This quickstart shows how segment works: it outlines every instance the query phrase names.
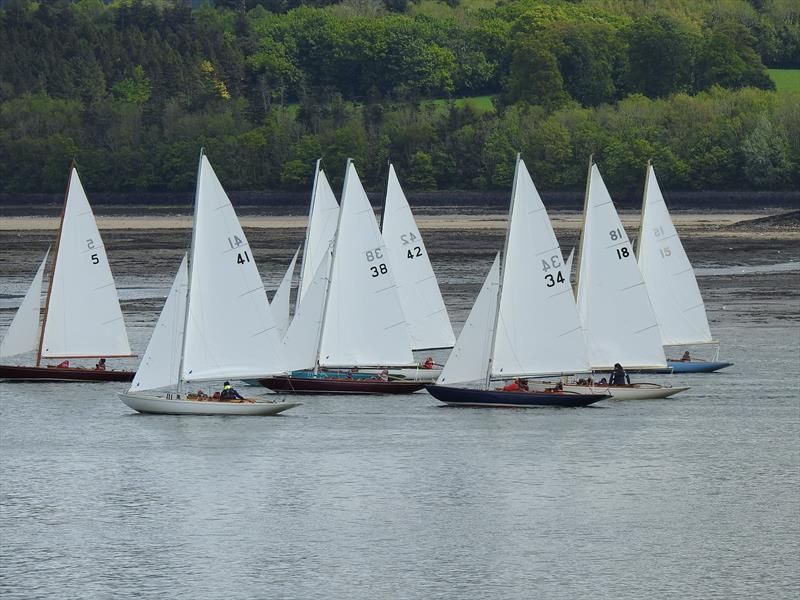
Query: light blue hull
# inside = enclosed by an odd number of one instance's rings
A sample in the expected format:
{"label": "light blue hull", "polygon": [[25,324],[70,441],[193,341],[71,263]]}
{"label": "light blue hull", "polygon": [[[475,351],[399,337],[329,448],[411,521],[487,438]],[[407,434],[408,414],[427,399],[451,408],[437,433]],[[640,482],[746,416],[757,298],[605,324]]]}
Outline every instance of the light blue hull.
{"label": "light blue hull", "polygon": [[672,368],[672,373],[707,373],[716,371],[734,365],[730,362],[710,361],[678,361],[668,360],[667,362],[668,366]]}

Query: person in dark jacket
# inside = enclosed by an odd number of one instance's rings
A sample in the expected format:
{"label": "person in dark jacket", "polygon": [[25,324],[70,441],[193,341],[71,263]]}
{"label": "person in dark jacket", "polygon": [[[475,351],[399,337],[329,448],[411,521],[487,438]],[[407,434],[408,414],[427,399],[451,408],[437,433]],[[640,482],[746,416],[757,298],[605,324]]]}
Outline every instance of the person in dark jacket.
{"label": "person in dark jacket", "polygon": [[220,400],[222,401],[238,399],[244,399],[230,384],[228,381],[225,381],[223,387],[222,391],[220,395]]}
{"label": "person in dark jacket", "polygon": [[630,379],[628,375],[620,364],[616,363],[610,377],[609,381],[609,385],[621,385],[630,384]]}

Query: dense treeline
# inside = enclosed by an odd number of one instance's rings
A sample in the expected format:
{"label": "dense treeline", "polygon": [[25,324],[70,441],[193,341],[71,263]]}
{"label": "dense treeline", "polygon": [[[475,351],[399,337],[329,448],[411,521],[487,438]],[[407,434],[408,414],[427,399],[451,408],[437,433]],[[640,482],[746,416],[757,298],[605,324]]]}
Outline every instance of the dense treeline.
{"label": "dense treeline", "polygon": [[[489,189],[509,185],[515,151],[522,151],[542,188],[577,188],[583,184],[586,157],[593,151],[611,185],[627,190],[640,185],[643,164],[652,157],[666,186],[687,189],[784,189],[800,185],[800,100],[796,94],[776,93],[764,66],[800,66],[800,10],[789,0],[671,1],[656,9],[636,0],[511,0],[486,9],[387,0],[305,1],[222,1],[192,9],[191,2],[5,0],[0,9],[0,191],[54,191],[63,187],[66,159],[77,156],[88,188],[98,190],[187,190],[193,186],[197,153],[202,144],[229,189],[305,188],[313,162],[320,155],[335,182],[347,156],[352,156],[368,185],[380,187],[390,158],[410,189]],[[477,105],[429,99],[492,94],[496,110],[485,110]]]}

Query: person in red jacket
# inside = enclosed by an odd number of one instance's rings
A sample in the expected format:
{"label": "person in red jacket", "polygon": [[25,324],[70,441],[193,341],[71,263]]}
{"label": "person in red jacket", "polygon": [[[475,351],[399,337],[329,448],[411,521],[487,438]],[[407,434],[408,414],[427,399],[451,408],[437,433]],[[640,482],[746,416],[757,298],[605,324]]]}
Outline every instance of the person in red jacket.
{"label": "person in red jacket", "polygon": [[423,369],[433,369],[434,365],[434,363],[433,358],[429,356],[425,361],[422,366]]}
{"label": "person in red jacket", "polygon": [[527,379],[521,378],[516,378],[512,383],[508,384],[502,388],[502,391],[529,391]]}

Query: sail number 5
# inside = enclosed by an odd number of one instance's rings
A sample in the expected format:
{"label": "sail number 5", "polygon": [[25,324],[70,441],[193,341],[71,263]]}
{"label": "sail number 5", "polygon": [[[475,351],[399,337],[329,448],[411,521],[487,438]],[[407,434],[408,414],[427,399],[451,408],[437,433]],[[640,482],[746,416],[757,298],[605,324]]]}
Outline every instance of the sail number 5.
{"label": "sail number 5", "polygon": [[[100,263],[99,257],[97,253],[90,254],[91,263],[96,265]],[[90,238],[86,240],[87,249],[91,250],[95,249],[95,244],[94,240]]]}

